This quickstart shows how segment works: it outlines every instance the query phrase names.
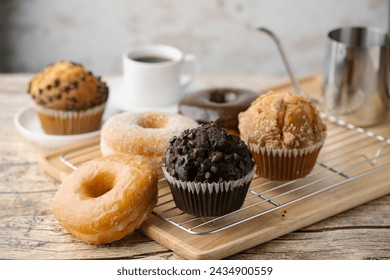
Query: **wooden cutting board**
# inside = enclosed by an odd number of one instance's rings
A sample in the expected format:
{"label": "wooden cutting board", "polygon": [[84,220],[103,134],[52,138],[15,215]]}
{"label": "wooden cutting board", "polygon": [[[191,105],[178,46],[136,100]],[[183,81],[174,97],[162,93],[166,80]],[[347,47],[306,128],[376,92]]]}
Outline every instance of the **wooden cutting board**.
{"label": "wooden cutting board", "polygon": [[[328,137],[319,157],[317,165],[311,174],[306,178],[291,182],[273,182],[258,178],[253,181],[244,206],[240,211],[213,221],[197,219],[181,213],[175,206],[165,181],[159,182],[159,202],[152,215],[142,224],[140,231],[154,240],[188,259],[221,259],[314,223],[354,207],[390,193],[389,181],[390,177],[390,141],[385,138],[363,130],[356,131],[354,127],[347,128],[344,123],[336,124],[332,120],[328,122]],[[53,177],[60,180],[74,169],[64,164],[64,159],[77,165],[100,155],[99,148],[99,137],[80,144],[54,151],[44,155],[41,160],[42,169]],[[301,87],[307,92],[318,94],[321,80],[319,76],[312,76],[301,80]],[[291,89],[290,84],[276,86],[272,89]]]}

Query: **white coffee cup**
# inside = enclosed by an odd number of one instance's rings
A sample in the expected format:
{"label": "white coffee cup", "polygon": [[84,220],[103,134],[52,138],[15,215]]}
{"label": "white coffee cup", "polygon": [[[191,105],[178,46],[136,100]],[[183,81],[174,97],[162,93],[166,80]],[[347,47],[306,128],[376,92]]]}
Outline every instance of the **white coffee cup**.
{"label": "white coffee cup", "polygon": [[126,110],[137,110],[150,109],[174,105],[179,101],[185,87],[189,85],[199,74],[199,66],[197,58],[191,54],[184,54],[178,49],[174,47],[165,45],[144,45],[132,49],[124,53],[123,58],[123,67],[124,89],[122,96],[121,107]]}

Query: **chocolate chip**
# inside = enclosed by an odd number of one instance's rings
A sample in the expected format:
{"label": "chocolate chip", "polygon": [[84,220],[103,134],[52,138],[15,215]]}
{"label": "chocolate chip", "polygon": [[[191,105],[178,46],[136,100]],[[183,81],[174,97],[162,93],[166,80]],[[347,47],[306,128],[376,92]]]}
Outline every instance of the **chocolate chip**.
{"label": "chocolate chip", "polygon": [[47,90],[51,90],[52,86],[53,85],[48,84],[46,87]]}
{"label": "chocolate chip", "polygon": [[75,103],[77,103],[77,98],[73,96],[70,96],[66,99]]}
{"label": "chocolate chip", "polygon": [[85,81],[86,79],[85,75],[80,75],[80,79],[81,81]]}
{"label": "chocolate chip", "polygon": [[211,160],[212,163],[216,163],[220,161],[220,157],[218,155],[214,155]]}
{"label": "chocolate chip", "polygon": [[61,93],[59,93],[53,96],[58,100],[62,99],[61,98]]}
{"label": "chocolate chip", "polygon": [[175,142],[177,138],[178,137],[174,136],[170,138],[169,143],[171,144]]}
{"label": "chocolate chip", "polygon": [[75,108],[71,105],[67,105],[66,110],[69,111],[73,110]]}
{"label": "chocolate chip", "polygon": [[48,102],[52,102],[52,97],[51,96],[47,96],[47,98]]}
{"label": "chocolate chip", "polygon": [[88,71],[87,74],[91,76],[94,74],[90,71]]}
{"label": "chocolate chip", "polygon": [[39,88],[38,91],[39,94],[42,94],[43,93],[43,89],[41,88]]}
{"label": "chocolate chip", "polygon": [[78,88],[78,81],[74,80],[71,82],[71,88],[76,89]]}
{"label": "chocolate chip", "polygon": [[185,160],[183,157],[181,158],[179,158],[177,162],[180,166],[181,165],[184,164]]}
{"label": "chocolate chip", "polygon": [[54,81],[54,85],[53,83],[54,87],[58,87],[60,83],[60,80],[59,79],[55,79]]}
{"label": "chocolate chip", "polygon": [[68,86],[64,86],[63,88],[62,86],[62,91],[63,91],[67,93],[70,91],[70,87]]}
{"label": "chocolate chip", "polygon": [[88,100],[85,105],[86,109],[93,107],[92,106],[92,102],[89,100]]}
{"label": "chocolate chip", "polygon": [[190,148],[194,148],[196,145],[194,141],[192,140],[188,141],[188,144],[187,144]]}

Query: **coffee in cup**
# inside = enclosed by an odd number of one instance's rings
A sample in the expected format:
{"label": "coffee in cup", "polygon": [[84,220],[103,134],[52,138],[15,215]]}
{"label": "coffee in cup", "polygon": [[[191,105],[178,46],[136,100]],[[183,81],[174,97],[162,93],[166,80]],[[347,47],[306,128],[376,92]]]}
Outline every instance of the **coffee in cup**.
{"label": "coffee in cup", "polygon": [[197,76],[199,72],[199,65],[196,57],[191,54],[184,54],[178,49],[171,46],[163,45],[146,45],[133,48],[124,53],[123,58],[123,71],[124,87],[120,107],[124,110],[138,111],[154,109],[158,110],[164,107],[177,104],[184,90]]}

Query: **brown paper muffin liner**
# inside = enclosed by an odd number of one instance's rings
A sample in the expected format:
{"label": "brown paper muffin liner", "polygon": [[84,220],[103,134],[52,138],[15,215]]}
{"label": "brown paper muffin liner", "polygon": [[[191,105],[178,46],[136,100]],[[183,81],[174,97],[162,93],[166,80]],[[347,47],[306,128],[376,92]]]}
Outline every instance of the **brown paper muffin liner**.
{"label": "brown paper muffin liner", "polygon": [[304,177],[310,173],[314,167],[316,160],[325,140],[306,148],[300,149],[280,149],[261,147],[259,145],[251,143],[248,145],[251,152],[256,163],[257,167],[256,173],[261,177],[273,180],[292,180]]}
{"label": "brown paper muffin liner", "polygon": [[162,169],[170,187],[173,198],[177,207],[183,211],[194,216],[211,217],[224,215],[239,209],[243,204],[250,184],[256,169],[256,167],[244,177],[234,181],[234,180],[217,183],[205,183],[186,181],[180,181],[169,174],[164,165],[163,165]]}
{"label": "brown paper muffin liner", "polygon": [[97,106],[83,111],[65,111],[46,108],[40,105],[36,105],[36,110],[40,120],[43,129],[47,134],[60,135],[65,135],[80,134],[94,131],[99,130],[106,103]]}

